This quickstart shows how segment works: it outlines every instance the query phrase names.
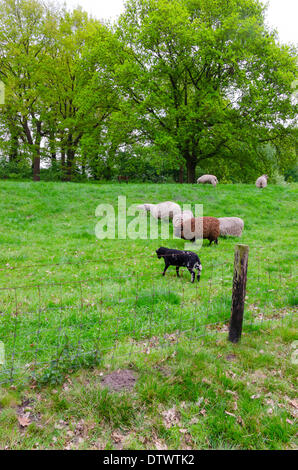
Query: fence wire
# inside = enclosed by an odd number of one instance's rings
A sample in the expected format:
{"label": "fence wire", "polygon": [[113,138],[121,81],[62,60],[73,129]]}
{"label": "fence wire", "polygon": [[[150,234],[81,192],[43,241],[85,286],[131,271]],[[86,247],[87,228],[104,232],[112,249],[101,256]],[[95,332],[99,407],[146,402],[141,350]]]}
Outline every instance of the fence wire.
{"label": "fence wire", "polygon": [[[3,345],[5,356],[0,365],[0,384],[18,382],[33,379],[46,373],[50,365],[66,359],[70,371],[95,359],[102,364],[125,358],[131,362],[137,354],[145,354],[157,348],[177,347],[182,338],[189,342],[208,335],[227,334],[231,307],[233,264],[226,262],[212,264],[204,270],[200,283],[190,284],[190,276],[187,270],[181,270],[182,276],[177,278],[174,270],[169,269],[166,276],[137,273],[132,269],[124,275],[104,276],[81,280],[32,284],[0,288],[0,340]],[[295,276],[291,269],[283,272],[278,267],[258,258],[257,274],[253,276],[248,275],[247,295],[244,327],[251,329],[266,322],[271,322],[277,319],[283,322],[285,318],[292,318],[296,311]]]}

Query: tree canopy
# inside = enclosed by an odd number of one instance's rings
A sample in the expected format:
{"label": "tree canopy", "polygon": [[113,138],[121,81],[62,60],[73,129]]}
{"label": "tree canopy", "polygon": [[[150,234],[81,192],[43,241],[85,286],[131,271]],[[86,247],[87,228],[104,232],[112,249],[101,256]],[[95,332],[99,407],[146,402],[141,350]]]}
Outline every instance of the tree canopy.
{"label": "tree canopy", "polygon": [[35,179],[39,180],[40,162],[60,171],[63,179],[70,180],[78,173],[97,178],[110,178],[113,173],[148,175],[181,175],[185,167],[188,183],[194,182],[198,172],[212,171],[229,180],[248,181],[259,172],[284,172],[293,165],[297,156],[297,103],[293,99],[293,84],[297,75],[297,51],[294,46],[280,44],[275,32],[270,31],[264,21],[265,7],[256,0],[129,0],[123,13],[115,25],[103,24],[91,18],[79,8],[69,12],[65,8],[57,9],[38,0],[0,0],[0,79],[6,84],[6,102],[0,113],[0,144],[5,159],[11,162],[30,161]]}

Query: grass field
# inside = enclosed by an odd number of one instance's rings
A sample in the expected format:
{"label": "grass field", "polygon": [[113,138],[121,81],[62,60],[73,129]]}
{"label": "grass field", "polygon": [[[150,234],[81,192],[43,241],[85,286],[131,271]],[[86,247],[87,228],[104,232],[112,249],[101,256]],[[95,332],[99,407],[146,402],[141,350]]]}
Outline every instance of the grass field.
{"label": "grass field", "polygon": [[[103,448],[110,449],[197,448],[274,449],[295,447],[297,401],[295,395],[297,366],[291,360],[296,333],[296,305],[297,229],[296,225],[297,185],[270,186],[261,192],[252,185],[221,185],[217,187],[192,185],[113,184],[109,185],[13,182],[0,182],[0,313],[0,338],[5,344],[8,366],[14,358],[16,386],[3,385],[0,391],[0,448]],[[204,216],[238,216],[245,220],[245,228],[241,242],[250,246],[244,333],[241,344],[234,346],[227,342],[226,322],[229,318],[235,239],[219,239],[219,245],[209,247],[206,240],[199,254],[204,269],[200,284],[192,285],[187,270],[178,280],[172,267],[162,279],[163,261],[156,258],[155,251],[160,245],[184,249],[183,240],[98,240],[95,236],[95,210],[98,204],[109,203],[116,207],[118,194],[127,196],[127,204],[171,200],[181,203],[204,204]],[[75,356],[69,370],[93,364],[87,353],[95,347],[101,362],[92,369],[80,368],[65,377],[62,384],[39,387],[18,379],[23,368],[29,373],[40,363],[46,363],[40,372],[44,381],[56,378],[55,371],[49,370],[48,363],[59,354],[64,354],[66,346]],[[136,385],[130,392],[110,392],[100,386],[102,376],[117,368],[131,369],[139,376]],[[20,425],[20,416],[28,417],[24,427]],[[2,366],[0,382],[7,377]],[[77,351],[85,360],[80,364]],[[14,315],[17,303],[18,315]]]}

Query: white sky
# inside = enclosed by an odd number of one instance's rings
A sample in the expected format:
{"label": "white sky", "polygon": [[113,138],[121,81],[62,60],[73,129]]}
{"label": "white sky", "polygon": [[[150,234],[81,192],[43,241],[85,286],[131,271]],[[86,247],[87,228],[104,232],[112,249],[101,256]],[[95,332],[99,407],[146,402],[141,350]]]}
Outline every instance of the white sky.
{"label": "white sky", "polygon": [[[269,3],[269,8],[267,14],[267,21],[270,26],[278,31],[281,42],[287,42],[298,43],[298,0],[263,0],[263,3]],[[124,0],[65,0],[66,5],[69,7],[74,7],[78,5],[98,19],[116,19],[118,15],[122,13],[124,9]]]}

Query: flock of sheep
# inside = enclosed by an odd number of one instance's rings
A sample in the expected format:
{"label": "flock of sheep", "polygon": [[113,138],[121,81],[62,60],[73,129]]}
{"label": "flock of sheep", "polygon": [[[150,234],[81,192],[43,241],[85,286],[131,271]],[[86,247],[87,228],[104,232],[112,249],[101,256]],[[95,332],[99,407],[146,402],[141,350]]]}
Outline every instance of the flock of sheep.
{"label": "flock of sheep", "polygon": [[[178,203],[167,201],[157,204],[143,204],[137,207],[139,210],[143,210],[150,213],[154,218],[159,219],[172,220],[174,229],[175,236],[187,240],[194,241],[199,238],[208,239],[211,246],[212,242],[218,244],[218,236],[226,236],[241,237],[244,226],[244,222],[241,218],[235,217],[225,217],[221,218],[209,217],[201,217],[195,218],[191,210],[182,211]],[[186,251],[172,250],[162,247],[156,251],[158,258],[163,257],[165,261],[165,268],[163,274],[164,276],[167,269],[170,264],[176,266],[177,276],[179,276],[179,266],[186,266],[191,273],[193,283],[195,276],[193,269],[198,269],[198,281],[202,268],[199,258],[194,253]],[[211,184],[216,187],[218,181],[215,175],[203,175],[196,181],[200,184]],[[263,175],[257,179],[256,184],[257,188],[265,188],[267,185],[268,175]]]}
{"label": "flock of sheep", "polygon": [[[143,204],[137,207],[148,212],[157,219],[172,219],[173,223],[174,231],[175,236],[188,240],[194,241],[198,238],[208,239],[212,244],[213,240],[217,245],[219,236],[226,236],[241,237],[244,226],[244,222],[241,218],[235,217],[225,217],[219,218],[209,217],[195,218],[191,210],[182,211],[178,203],[167,201],[157,204]],[[208,184],[217,185],[218,179],[213,175],[203,175],[196,181],[200,184]],[[256,184],[257,188],[263,188],[267,187],[268,175],[263,175],[257,179]]]}
{"label": "flock of sheep", "polygon": [[228,236],[241,237],[244,226],[243,220],[237,217],[226,217],[222,218],[208,217],[195,218],[191,210],[183,211],[177,203],[168,201],[157,204],[145,204],[138,206],[139,209],[149,212],[155,218],[163,220],[167,220],[171,219],[173,222],[174,232],[175,236],[187,240],[194,241],[199,238],[208,239],[211,245],[213,241],[217,244],[219,236]]}
{"label": "flock of sheep", "polygon": [[[218,180],[216,176],[207,174],[202,176],[197,180],[198,185],[199,184],[211,184],[214,186],[216,186],[218,182]],[[259,188],[265,188],[267,185],[268,180],[268,176],[267,175],[263,175],[257,179],[256,182],[256,187]]]}

